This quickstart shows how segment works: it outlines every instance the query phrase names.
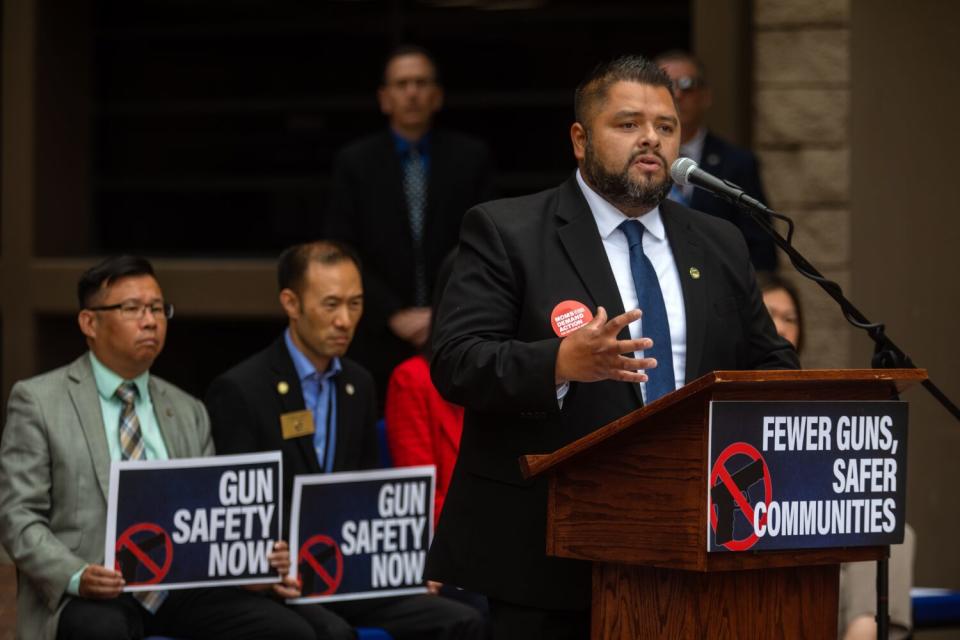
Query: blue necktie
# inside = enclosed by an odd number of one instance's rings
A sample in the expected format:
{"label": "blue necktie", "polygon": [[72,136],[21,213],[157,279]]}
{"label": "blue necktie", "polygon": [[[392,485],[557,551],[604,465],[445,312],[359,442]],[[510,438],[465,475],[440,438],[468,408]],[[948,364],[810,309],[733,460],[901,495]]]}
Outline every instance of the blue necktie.
{"label": "blue necktie", "polygon": [[654,346],[644,352],[645,357],[655,357],[659,366],[646,372],[649,378],[646,384],[646,403],[650,403],[675,389],[675,385],[669,324],[664,301],[658,279],[653,266],[643,250],[642,238],[646,229],[640,221],[630,220],[622,223],[619,227],[625,234],[629,243],[630,263],[639,306],[642,312],[642,331],[644,336],[653,340]]}
{"label": "blue necktie", "polygon": [[416,145],[412,145],[403,167],[403,183],[408,210],[415,262],[414,267],[414,302],[416,306],[424,306],[428,303],[426,270],[424,262],[423,239],[425,212],[427,201],[427,176],[423,158]]}

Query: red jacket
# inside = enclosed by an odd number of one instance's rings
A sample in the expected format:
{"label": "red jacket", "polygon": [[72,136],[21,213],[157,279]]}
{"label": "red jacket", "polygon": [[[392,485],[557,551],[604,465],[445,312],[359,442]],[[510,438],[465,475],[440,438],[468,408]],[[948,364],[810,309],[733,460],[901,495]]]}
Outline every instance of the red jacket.
{"label": "red jacket", "polygon": [[386,434],[391,457],[395,466],[436,465],[436,488],[434,522],[436,526],[450,482],[458,452],[463,422],[463,408],[448,402],[441,397],[431,381],[428,361],[422,356],[417,355],[404,361],[394,369],[388,384],[385,410]]}

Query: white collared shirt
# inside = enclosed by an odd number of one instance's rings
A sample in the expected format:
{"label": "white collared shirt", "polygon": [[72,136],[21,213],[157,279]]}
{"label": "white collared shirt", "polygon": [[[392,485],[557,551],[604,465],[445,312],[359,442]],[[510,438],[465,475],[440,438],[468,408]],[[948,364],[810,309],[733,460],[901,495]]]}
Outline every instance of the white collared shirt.
{"label": "white collared shirt", "polygon": [[[657,275],[663,297],[669,323],[676,389],[685,383],[686,341],[685,309],[679,273],[665,230],[658,206],[638,219],[648,230],[643,235],[643,250],[651,262]],[[625,311],[638,308],[638,298],[631,271],[628,241],[623,231],[618,228],[621,223],[630,219],[587,185],[578,170],[575,176],[595,219],[608,260],[613,272]],[[642,337],[642,319],[629,325],[631,338],[636,339]],[[645,383],[641,383],[641,389],[646,402]],[[643,357],[643,352],[637,352],[636,357]]]}

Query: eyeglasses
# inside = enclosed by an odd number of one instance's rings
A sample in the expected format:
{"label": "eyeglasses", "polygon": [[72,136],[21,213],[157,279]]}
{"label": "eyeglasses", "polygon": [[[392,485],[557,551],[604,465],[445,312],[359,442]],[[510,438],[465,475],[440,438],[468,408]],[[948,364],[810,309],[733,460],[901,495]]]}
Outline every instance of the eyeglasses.
{"label": "eyeglasses", "polygon": [[138,320],[144,317],[148,309],[154,317],[158,317],[162,316],[167,319],[172,319],[174,315],[174,306],[170,303],[161,303],[157,302],[149,303],[141,303],[130,301],[116,304],[96,307],[88,307],[87,310],[94,311],[108,311],[119,310],[122,317],[128,320]]}
{"label": "eyeglasses", "polygon": [[705,83],[702,78],[693,76],[682,76],[674,79],[672,82],[673,88],[675,92],[687,92],[702,87]]}

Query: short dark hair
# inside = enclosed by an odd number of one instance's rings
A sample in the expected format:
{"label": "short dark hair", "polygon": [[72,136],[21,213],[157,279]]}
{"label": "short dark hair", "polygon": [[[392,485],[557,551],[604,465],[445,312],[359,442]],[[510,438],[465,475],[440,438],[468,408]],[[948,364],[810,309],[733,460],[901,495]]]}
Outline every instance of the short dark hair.
{"label": "short dark hair", "polygon": [[673,98],[672,82],[665,72],[650,60],[638,55],[626,55],[599,64],[584,78],[575,91],[574,108],[576,121],[587,129],[588,113],[598,103],[604,100],[610,87],[616,82],[627,81],[654,86],[665,87]]}
{"label": "short dark hair", "polygon": [[142,257],[129,255],[121,255],[109,257],[85,271],[79,279],[77,289],[78,301],[81,309],[87,308],[98,292],[123,278],[147,275],[156,278],[151,262]]}
{"label": "short dark hair", "polygon": [[757,279],[761,294],[770,291],[782,290],[791,298],[796,310],[798,332],[797,333],[797,343],[795,349],[797,353],[801,352],[803,344],[804,332],[803,312],[799,295],[797,290],[791,282],[774,273],[766,272],[761,272],[757,274]]}
{"label": "short dark hair", "polygon": [[430,63],[434,71],[434,82],[440,85],[440,69],[436,59],[428,49],[420,45],[409,43],[398,45],[390,51],[384,61],[381,79],[381,86],[385,86],[387,81],[387,70],[390,64],[397,58],[412,55],[419,55],[425,57]]}
{"label": "short dark hair", "polygon": [[672,49],[659,54],[654,58],[654,62],[658,67],[668,62],[687,62],[692,64],[696,68],[701,86],[706,86],[707,82],[706,71],[705,67],[702,61],[691,52],[681,49]]}
{"label": "short dark hair", "polygon": [[327,265],[337,264],[346,260],[352,261],[359,271],[361,267],[359,259],[354,250],[345,243],[329,240],[319,240],[289,247],[281,253],[278,262],[278,282],[279,290],[289,289],[300,295],[310,262],[316,262]]}

